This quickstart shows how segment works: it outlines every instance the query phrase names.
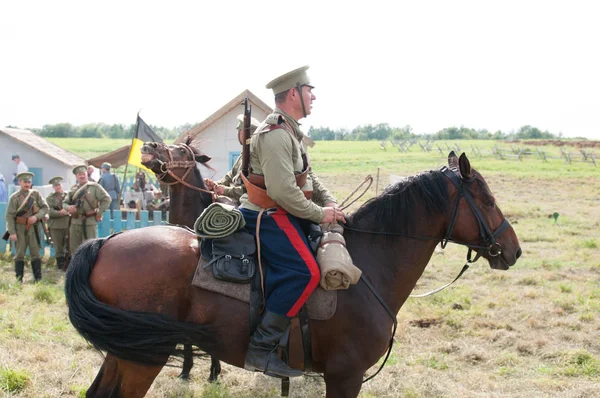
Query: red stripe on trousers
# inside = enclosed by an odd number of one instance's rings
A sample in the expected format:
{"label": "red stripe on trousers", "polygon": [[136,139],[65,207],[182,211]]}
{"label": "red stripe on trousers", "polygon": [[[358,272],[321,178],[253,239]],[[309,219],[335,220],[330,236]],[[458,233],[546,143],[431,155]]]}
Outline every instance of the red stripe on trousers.
{"label": "red stripe on trousers", "polygon": [[311,279],[307,285],[299,298],[286,315],[289,317],[294,317],[298,312],[318,285],[320,278],[320,270],[312,254],[309,250],[296,229],[287,217],[287,212],[282,209],[278,209],[272,216],[279,228],[284,232],[307,266],[311,275]]}

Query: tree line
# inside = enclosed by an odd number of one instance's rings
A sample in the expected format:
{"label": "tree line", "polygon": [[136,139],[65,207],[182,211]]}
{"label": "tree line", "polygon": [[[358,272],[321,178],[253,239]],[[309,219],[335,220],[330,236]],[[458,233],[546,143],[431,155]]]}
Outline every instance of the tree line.
{"label": "tree line", "polygon": [[[60,123],[45,125],[40,129],[29,129],[38,135],[45,137],[80,138],[132,138],[135,128],[135,124],[126,125],[124,124],[112,124],[112,125],[101,123],[87,124],[76,126],[69,123]],[[172,128],[168,128],[161,126],[150,125],[153,131],[159,135],[163,139],[167,140],[179,137],[182,133],[191,129],[195,125],[190,123]]]}
{"label": "tree line", "polygon": [[[441,140],[475,139],[488,140],[523,139],[562,139],[562,132],[557,135],[529,125],[523,126],[516,131],[506,132],[501,131],[491,132],[486,129],[476,129],[465,127],[448,127],[432,134],[415,134],[410,124],[403,127],[393,127],[386,123],[361,125],[351,130],[345,129],[332,129],[328,127],[310,127],[308,135],[315,140],[342,140],[353,141],[376,140],[382,141],[387,139],[400,140],[418,138]],[[135,124],[126,125],[122,124],[110,124],[99,123],[76,126],[69,123],[61,123],[50,125],[45,125],[40,129],[30,129],[42,137],[82,138],[131,138],[135,128]],[[160,137],[166,140],[174,139],[192,128],[195,124],[188,123],[173,128],[151,125],[150,126]]]}
{"label": "tree line", "polygon": [[315,140],[346,140],[350,141],[377,140],[385,140],[389,139],[398,140],[417,138],[422,138],[438,140],[461,140],[468,139],[491,140],[522,139],[555,139],[562,138],[562,133],[556,135],[529,125],[523,126],[516,131],[509,132],[497,131],[493,133],[485,129],[475,129],[462,126],[460,127],[448,127],[432,134],[415,134],[409,124],[403,127],[393,127],[386,123],[373,125],[369,124],[357,127],[352,130],[342,129],[333,129],[326,127],[310,128],[308,134]]}

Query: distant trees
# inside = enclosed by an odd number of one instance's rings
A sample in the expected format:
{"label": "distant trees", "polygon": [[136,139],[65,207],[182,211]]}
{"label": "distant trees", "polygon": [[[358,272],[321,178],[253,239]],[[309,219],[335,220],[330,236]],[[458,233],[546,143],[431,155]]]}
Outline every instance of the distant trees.
{"label": "distant trees", "polygon": [[[352,130],[342,129],[334,129],[327,127],[310,127],[308,135],[315,140],[355,140],[359,141],[370,140],[377,140],[381,141],[389,139],[398,140],[417,138],[431,138],[437,140],[477,139],[490,140],[519,139],[556,139],[562,137],[562,133],[556,135],[529,125],[522,126],[516,132],[506,133],[499,130],[493,133],[485,129],[475,129],[462,126],[458,127],[454,126],[445,128],[433,134],[415,134],[411,126],[407,125],[403,127],[393,127],[386,123],[359,125]],[[45,125],[39,130],[32,130],[37,134],[44,137],[121,138],[131,138],[135,129],[135,125],[114,124],[110,125],[101,123],[74,126],[69,123],[60,123],[52,125]],[[194,124],[188,123],[172,128],[151,125],[150,127],[162,138],[166,140],[174,139],[192,128]]]}
{"label": "distant trees", "polygon": [[389,139],[400,140],[416,138],[431,138],[437,140],[477,139],[482,140],[525,139],[554,139],[562,137],[562,132],[558,136],[546,131],[542,131],[535,127],[527,125],[522,127],[516,132],[506,133],[499,130],[493,133],[485,129],[475,129],[462,126],[458,127],[454,126],[445,128],[433,134],[415,134],[411,126],[407,125],[403,127],[392,127],[385,123],[374,125],[369,124],[356,127],[351,131],[344,129],[335,130],[328,127],[310,128],[308,134],[315,140],[384,140]]}
{"label": "distant trees", "polygon": [[[79,126],[74,126],[69,123],[61,123],[52,125],[45,125],[40,129],[32,129],[35,133],[43,137],[81,138],[131,138],[135,128],[135,124],[128,125],[120,124],[114,124],[110,125],[102,123],[90,124],[86,124]],[[195,125],[190,123],[170,129],[160,126],[150,126],[162,139],[174,139]]]}

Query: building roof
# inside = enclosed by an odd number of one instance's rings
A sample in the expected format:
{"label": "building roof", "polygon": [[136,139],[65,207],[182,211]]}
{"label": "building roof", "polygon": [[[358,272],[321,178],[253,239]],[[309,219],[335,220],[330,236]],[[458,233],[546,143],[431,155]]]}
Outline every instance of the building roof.
{"label": "building roof", "polygon": [[127,145],[112,151],[93,158],[87,160],[88,164],[100,168],[103,163],[107,162],[111,164],[112,168],[116,168],[126,164],[129,156],[131,145]]}
{"label": "building roof", "polygon": [[[267,114],[273,113],[273,109],[247,89],[241,93],[200,123],[196,125],[176,139],[173,143],[177,144],[185,141],[186,136],[190,136],[193,140],[200,134],[223,116],[235,108],[240,106],[243,100],[247,97],[252,106],[257,107]],[[242,114],[242,111],[238,112]]]}
{"label": "building roof", "polygon": [[12,128],[0,128],[0,133],[7,135],[25,145],[52,158],[53,158],[66,165],[71,166],[84,163],[85,160],[74,154],[33,133],[32,131]]}

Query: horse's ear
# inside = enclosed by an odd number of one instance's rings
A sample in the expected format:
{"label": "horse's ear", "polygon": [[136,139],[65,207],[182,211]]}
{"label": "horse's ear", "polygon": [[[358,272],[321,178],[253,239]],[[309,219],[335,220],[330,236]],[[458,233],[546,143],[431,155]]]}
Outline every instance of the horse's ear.
{"label": "horse's ear", "polygon": [[185,145],[189,145],[188,146],[192,143],[192,139],[190,135],[187,135],[185,141]]}
{"label": "horse's ear", "polygon": [[459,169],[461,174],[464,179],[470,179],[472,176],[472,172],[470,162],[467,157],[465,153],[462,153],[459,159]]}
{"label": "horse's ear", "polygon": [[458,170],[459,166],[458,159],[454,151],[451,151],[448,156],[448,165],[450,170],[454,170],[454,171]]}
{"label": "horse's ear", "polygon": [[197,163],[198,162],[203,164],[206,163],[211,160],[211,157],[210,157],[206,155],[195,155],[194,157]]}

